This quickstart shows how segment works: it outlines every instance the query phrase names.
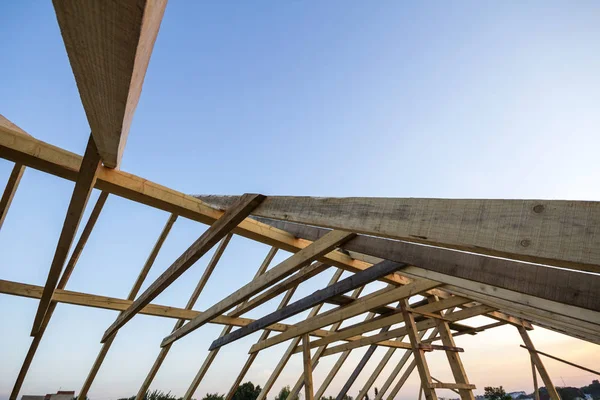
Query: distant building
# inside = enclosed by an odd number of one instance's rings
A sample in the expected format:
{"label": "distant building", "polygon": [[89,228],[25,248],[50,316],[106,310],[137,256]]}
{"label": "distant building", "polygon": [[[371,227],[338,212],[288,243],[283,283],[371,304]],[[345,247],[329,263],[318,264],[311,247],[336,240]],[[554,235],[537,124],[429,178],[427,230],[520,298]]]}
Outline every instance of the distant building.
{"label": "distant building", "polygon": [[75,391],[59,391],[55,394],[37,395],[23,395],[21,400],[73,400],[75,396]]}

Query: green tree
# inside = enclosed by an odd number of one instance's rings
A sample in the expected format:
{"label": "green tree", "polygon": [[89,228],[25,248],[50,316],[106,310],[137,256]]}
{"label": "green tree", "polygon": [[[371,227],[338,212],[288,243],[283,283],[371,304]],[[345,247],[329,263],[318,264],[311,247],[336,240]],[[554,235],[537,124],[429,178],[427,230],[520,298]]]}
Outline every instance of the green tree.
{"label": "green tree", "polygon": [[[184,399],[182,397],[178,398],[170,393],[170,391],[166,393],[162,391],[158,390],[154,390],[153,392],[146,392],[146,393],[143,400],[180,400]],[[117,400],[135,400],[136,396],[135,395],[128,398],[121,398]]]}
{"label": "green tree", "polygon": [[256,400],[262,389],[259,385],[255,386],[252,382],[249,381],[239,386],[234,395],[232,400]]}
{"label": "green tree", "polygon": [[[281,389],[279,393],[275,398],[275,400],[285,400],[287,399],[291,392],[290,386],[288,385]],[[297,394],[292,400],[299,400],[299,398]]]}
{"label": "green tree", "polygon": [[485,387],[484,390],[484,397],[489,400],[512,400],[511,396],[507,394],[506,393],[502,386],[498,386],[500,387]]}
{"label": "green tree", "polygon": [[224,395],[223,395],[216,393],[207,393],[203,398],[202,400],[224,400]]}

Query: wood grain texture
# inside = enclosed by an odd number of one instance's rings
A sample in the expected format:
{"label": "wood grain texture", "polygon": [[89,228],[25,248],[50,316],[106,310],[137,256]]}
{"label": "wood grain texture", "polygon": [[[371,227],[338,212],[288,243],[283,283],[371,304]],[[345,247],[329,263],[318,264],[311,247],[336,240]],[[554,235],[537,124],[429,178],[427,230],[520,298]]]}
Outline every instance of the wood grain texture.
{"label": "wood grain texture", "polygon": [[[486,284],[491,288],[503,288],[539,298],[600,312],[600,293],[597,289],[600,285],[600,276],[577,271],[552,268],[516,261],[502,259],[403,242],[360,235],[342,245],[343,249],[397,262],[402,262],[449,276]],[[263,220],[262,221],[300,237],[310,240],[316,240],[330,230],[325,229],[275,221]]]}
{"label": "wood grain texture", "polygon": [[166,0],[134,0],[108,1],[80,0],[52,0],[73,73],[94,139],[105,166],[115,169],[119,165],[135,110],[137,106],[147,68],[167,2]]}
{"label": "wood grain texture", "polygon": [[148,304],[155,298],[188,269],[245,218],[250,212],[254,208],[264,199],[264,196],[257,194],[246,194],[240,198],[239,202],[213,224],[158,278],[153,282],[139,298],[135,300],[129,309],[120,315],[117,319],[106,331],[102,339],[103,343],[128,321],[147,304]]}
{"label": "wood grain texture", "polygon": [[[193,197],[140,177],[122,171],[101,167],[96,182],[96,188],[142,204],[184,217],[205,224],[211,224],[223,215],[222,211],[211,207]],[[0,125],[0,157],[66,179],[74,181],[80,169],[82,158],[81,156],[33,138],[9,127]],[[310,245],[311,241],[297,238],[288,233],[247,217],[232,232],[247,238],[294,253]],[[320,260],[326,264],[352,272],[356,272],[367,268],[372,264],[354,259],[340,251],[332,251]],[[405,284],[407,280],[397,274],[384,279],[386,283]]]}
{"label": "wood grain texture", "polygon": [[[330,228],[348,230],[355,232],[479,253],[596,272],[600,272],[600,202],[581,201],[526,200],[457,199],[389,198],[327,198],[270,196],[252,214],[257,216]],[[238,196],[196,196],[207,203],[225,210]]]}
{"label": "wood grain texture", "polygon": [[95,183],[100,162],[100,158],[93,140],[90,136],[80,170],[75,185],[67,211],[66,215],[46,281],[45,287],[38,306],[31,331],[31,336],[35,336],[40,330],[46,313],[50,305],[52,295],[56,287],[62,270],[78,228],[83,214]]}
{"label": "wood grain texture", "polygon": [[286,307],[264,316],[253,323],[241,329],[235,331],[226,336],[217,339],[210,345],[209,351],[215,349],[251,334],[267,326],[291,317],[300,313],[318,304],[324,303],[331,298],[353,290],[385,276],[405,266],[406,265],[388,261],[384,261],[363,271],[357,273],[334,284],[323,289],[319,290],[308,296],[298,300]]}
{"label": "wood grain texture", "polygon": [[354,303],[347,306],[331,310],[323,314],[296,325],[291,329],[279,335],[256,344],[251,347],[250,352],[262,350],[289,339],[331,324],[340,321],[359,315],[376,307],[418,294],[432,288],[439,286],[439,283],[428,280],[416,281],[408,285],[381,292],[367,298],[361,298]]}
{"label": "wood grain texture", "polygon": [[183,337],[204,324],[216,316],[247,300],[251,296],[257,293],[278,281],[288,276],[317,259],[328,253],[340,244],[354,236],[353,233],[338,231],[332,231],[316,242],[290,257],[264,274],[247,284],[229,296],[225,298],[211,307],[204,313],[168,336],[163,339],[161,346],[165,346]]}
{"label": "wood grain texture", "polygon": [[302,337],[303,357],[304,373],[305,400],[314,400],[313,378],[312,375],[312,366],[310,348],[309,343],[310,339],[308,334],[304,334]]}

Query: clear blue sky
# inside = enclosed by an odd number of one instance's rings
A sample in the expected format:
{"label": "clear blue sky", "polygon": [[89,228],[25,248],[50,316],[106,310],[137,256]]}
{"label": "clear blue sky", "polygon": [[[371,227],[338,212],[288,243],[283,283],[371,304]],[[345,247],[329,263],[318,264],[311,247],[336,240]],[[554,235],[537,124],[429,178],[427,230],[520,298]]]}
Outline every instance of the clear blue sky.
{"label": "clear blue sky", "polygon": [[[566,2],[366,2],[350,1],[194,2],[172,1],[167,7],[129,137],[122,169],[187,193],[239,194],[245,192],[330,196],[459,197],[579,199],[599,200],[600,3],[592,1]],[[0,112],[37,138],[81,154],[90,133],[50,2],[17,1],[0,4],[1,89]],[[125,298],[168,214],[111,196],[67,288]],[[43,285],[48,271],[73,184],[32,170],[27,170],[0,236],[0,278]],[[47,393],[61,388],[79,390],[99,347],[99,338],[116,316],[113,312],[59,305],[20,394]],[[89,395],[95,400],[135,394],[158,350],[159,341],[171,330],[174,321],[138,315],[120,333]],[[476,385],[504,385],[508,390],[531,390],[528,356],[519,349],[517,333],[508,327],[457,342],[466,348],[464,360]],[[0,306],[0,399],[7,398],[30,341],[28,336],[37,301],[1,295]],[[196,306],[203,309],[250,280],[268,248],[236,237]],[[182,396],[221,327],[207,326],[177,343],[153,386]],[[224,348],[196,395],[199,399],[207,392],[226,392],[256,335]],[[537,329],[533,339],[556,354],[592,367],[599,348]],[[205,228],[180,218],[147,280],[155,279]],[[159,298],[158,303],[183,306],[207,263],[207,255]],[[247,377],[262,386],[286,345],[260,356]],[[548,362],[555,383],[580,386],[591,381],[592,376]],[[273,392],[297,379],[301,362],[296,356],[276,384]],[[336,395],[362,351],[357,351],[326,394]],[[325,285],[330,273],[302,286],[295,299]],[[449,379],[449,373],[440,358],[434,359],[434,376]],[[398,398],[414,398],[417,385],[414,375]],[[324,360],[314,374],[317,386],[323,379],[322,374],[335,360]],[[0,159],[0,183],[7,179],[12,164]],[[276,307],[277,299],[251,315]],[[349,394],[356,395],[361,385],[356,383]]]}

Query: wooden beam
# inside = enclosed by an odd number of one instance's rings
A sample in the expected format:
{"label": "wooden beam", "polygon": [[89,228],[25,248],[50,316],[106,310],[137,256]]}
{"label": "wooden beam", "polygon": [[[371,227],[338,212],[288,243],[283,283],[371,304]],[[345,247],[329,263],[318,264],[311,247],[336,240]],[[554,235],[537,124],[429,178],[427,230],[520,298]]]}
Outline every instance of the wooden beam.
{"label": "wooden beam", "polygon": [[408,285],[392,289],[366,299],[361,299],[350,305],[332,310],[322,315],[296,325],[287,331],[281,334],[252,346],[250,352],[261,350],[295,337],[333,323],[359,315],[373,308],[415,295],[432,288],[439,286],[439,283],[427,280],[416,281]]}
{"label": "wooden beam", "polygon": [[420,346],[420,340],[413,315],[407,311],[408,304],[406,300],[401,300],[400,305],[404,319],[406,331],[412,347],[412,351],[420,377],[423,390],[427,400],[437,400],[437,396],[435,391],[431,386],[432,379],[430,373],[423,349]]}
{"label": "wooden beam", "polygon": [[308,247],[290,257],[263,275],[255,279],[224,299],[214,305],[198,317],[163,339],[161,346],[165,346],[183,337],[203,325],[211,319],[220,314],[228,310],[269,286],[278,280],[286,277],[305,266],[309,264],[316,259],[328,253],[340,244],[354,236],[353,232],[333,231]]}
{"label": "wooden beam", "polygon": [[[311,346],[322,346],[339,341],[346,340],[358,340],[361,334],[398,323],[403,321],[400,309],[394,315],[386,315],[346,327],[333,334],[318,340],[311,342]],[[422,310],[425,312],[435,312],[461,305],[469,301],[468,299],[457,297],[451,297],[416,308],[416,310]],[[432,321],[421,320],[419,327],[430,326],[435,326]],[[467,313],[464,315],[471,315],[471,313]],[[295,352],[299,352],[298,348]],[[405,332],[400,335],[405,335]],[[426,328],[420,328],[421,330]]]}
{"label": "wooden beam", "polygon": [[[349,230],[354,232],[490,255],[595,272],[600,272],[600,232],[587,227],[600,225],[600,202],[581,201],[526,200],[457,199],[381,198],[329,198],[271,196],[252,213],[257,216],[335,229]],[[238,196],[196,196],[202,201],[225,210]]]}
{"label": "wooden beam", "polygon": [[522,345],[519,346],[530,351],[543,355],[547,357],[566,364],[580,369],[600,376],[600,372],[591,369],[565,360],[555,356],[553,356],[547,353]]}
{"label": "wooden beam", "polygon": [[265,197],[258,194],[247,194],[242,196],[239,203],[234,206],[205,231],[159,278],[149,286],[143,294],[137,299],[134,302],[127,311],[121,314],[117,319],[106,331],[102,339],[102,343],[107,340],[119,329],[146,305],[147,305],[188,269],[245,218]]}
{"label": "wooden beam", "polygon": [[304,334],[302,337],[303,357],[304,371],[304,376],[305,398],[307,400],[314,400],[314,398],[312,372],[311,356],[309,343],[310,339],[308,334]]}
{"label": "wooden beam", "polygon": [[[128,309],[133,302],[129,300],[59,289],[57,289],[54,294],[52,300],[53,302],[118,311],[124,311]],[[191,320],[203,312],[189,309],[167,306],[156,304],[147,304],[140,312],[140,314],[177,319],[182,319]],[[44,287],[5,280],[0,280],[0,293],[35,299],[40,299]],[[226,315],[219,315],[210,321],[210,323],[222,325],[230,325],[241,327],[255,321],[249,318],[234,317]],[[281,323],[277,323],[268,327],[269,330],[281,332],[289,330],[293,325]],[[317,337],[323,337],[331,333],[321,329],[310,332],[310,335]]]}
{"label": "wooden beam", "polygon": [[[177,215],[171,214],[159,236],[130,291],[127,299],[133,301],[137,295],[150,270],[153,265],[156,258],[173,225],[177,219]],[[78,394],[79,398],[85,399],[94,380],[105,358],[109,351],[116,336],[116,333],[106,342],[102,346],[93,364],[81,389]]]}
{"label": "wooden beam", "polygon": [[457,383],[449,383],[433,382],[428,385],[432,389],[456,389],[460,391],[463,390],[471,390],[476,389],[476,386],[471,384]]}
{"label": "wooden beam", "polygon": [[[456,383],[462,385],[469,385],[469,381],[463,364],[461,358],[457,352],[449,350],[445,352]],[[456,345],[446,319],[437,319],[436,322],[437,326],[443,345],[449,347],[455,347]],[[472,390],[468,388],[461,388],[457,387],[461,400],[475,400]],[[437,297],[431,296],[431,300],[438,301]]]}
{"label": "wooden beam", "polygon": [[84,212],[90,195],[94,186],[98,169],[100,165],[100,159],[96,147],[92,138],[90,137],[82,163],[81,169],[78,175],[55,252],[50,268],[42,296],[40,300],[32,328],[31,332],[31,336],[35,336],[40,330],[46,313],[50,307],[51,299],[78,228],[82,216]]}
{"label": "wooden beam", "polygon": [[531,358],[535,364],[545,385],[551,400],[560,400],[560,397],[541,359],[536,351],[535,352],[535,347],[526,330],[521,327],[517,327],[522,339],[529,350]]}
{"label": "wooden beam", "polygon": [[73,0],[52,0],[61,32],[80,95],[95,142],[104,164],[110,168],[115,168],[119,165],[131,123],[140,95],[147,68],[166,5],[167,0],[127,0],[112,2],[78,1]]}
{"label": "wooden beam", "polygon": [[4,191],[2,196],[0,199],[0,229],[1,229],[15,194],[21,179],[25,170],[25,166],[19,163],[15,163],[8,180]]}
{"label": "wooden beam", "polygon": [[[536,298],[538,307],[551,309],[552,305],[544,300],[589,310],[600,311],[600,294],[595,288],[600,287],[600,276],[569,270],[552,268],[521,262],[438,248],[362,235],[358,236],[342,245],[343,249],[393,261],[406,263],[445,277],[455,277],[455,286],[462,287],[458,282],[472,282],[475,286],[484,284],[491,288],[498,288],[523,294],[520,302],[529,304]],[[262,219],[261,220],[301,238],[315,240],[327,233],[327,229]],[[487,291],[485,295],[493,295],[492,291]],[[406,275],[407,270],[401,270],[402,275]],[[441,280],[445,283],[452,282]],[[535,285],[529,284],[535,281]]]}
{"label": "wooden beam", "polygon": [[241,315],[248,312],[270,300],[282,293],[315,276],[329,268],[329,266],[319,262],[316,262],[304,267],[294,274],[279,282],[273,286],[242,304],[238,309]]}
{"label": "wooden beam", "polygon": [[[211,224],[223,215],[222,211],[212,208],[196,198],[168,188],[146,179],[122,171],[101,167],[96,182],[96,188],[124,198],[205,224]],[[74,181],[80,169],[82,157],[78,155],[43,142],[24,134],[20,131],[0,123],[0,157],[66,179]],[[312,242],[308,240],[299,239],[288,233],[247,217],[232,232],[250,239],[294,253],[309,246]],[[322,257],[321,261],[329,265],[352,272],[356,272],[367,268],[372,264],[353,259],[348,255],[338,251],[333,251]],[[407,283],[407,279],[396,274],[383,279],[386,283],[401,284]]]}
{"label": "wooden beam", "polygon": [[282,309],[278,310],[259,319],[253,323],[216,340],[210,345],[210,351],[244,337],[271,324],[278,322],[300,313],[335,296],[342,294],[388,275],[405,266],[405,265],[389,261],[385,261],[367,269],[323,289],[319,290],[308,296],[293,303]]}
{"label": "wooden beam", "polygon": [[[73,251],[65,269],[57,286],[57,291],[64,289],[75,267],[102,210],[108,197],[108,193],[101,192]],[[52,316],[58,303],[53,298],[47,311],[40,330],[34,337],[30,345],[28,352],[22,365],[14,385],[10,396],[10,400],[16,400],[25,378]],[[3,292],[2,287],[10,290],[15,294],[23,295],[31,291],[29,285],[24,285],[19,288],[16,284],[4,284],[8,281],[0,281],[0,293]],[[37,299],[42,296],[43,287],[37,287]]]}
{"label": "wooden beam", "polygon": [[[267,381],[264,385],[256,400],[266,400],[269,392],[293,353],[294,348],[300,343],[301,337],[295,337],[292,341],[271,373]],[[328,283],[328,286],[336,283],[344,271],[338,268]],[[312,308],[306,319],[312,318],[318,314],[322,307],[322,303]],[[362,289],[357,289],[353,292],[352,297],[355,298],[358,296]],[[226,400],[231,400],[233,396],[233,385],[230,391],[231,397],[227,396]],[[329,331],[336,330],[340,325],[334,324]],[[261,337],[259,341],[266,340],[268,337]],[[316,362],[312,362],[312,368],[316,367]],[[258,351],[250,354],[258,355]]]}
{"label": "wooden beam", "polygon": [[[219,352],[218,349],[214,351],[210,351],[202,364],[183,397],[184,400],[190,400],[194,394]],[[266,256],[255,274],[255,278],[265,273],[265,272],[272,261],[278,250],[276,247],[272,247]],[[293,295],[295,288],[292,288],[284,295],[280,303],[279,307],[283,307],[287,305]],[[136,398],[136,400],[143,400],[151,382],[143,385],[140,389]],[[232,313],[228,314],[231,316],[236,317],[242,314],[241,308],[245,303],[241,303]],[[226,325],[219,336],[223,336],[231,332],[233,325]],[[166,350],[170,349],[170,345],[161,348],[161,355]],[[261,335],[268,335],[270,331],[266,329]],[[176,326],[173,330],[174,331],[183,325],[182,323]]]}
{"label": "wooden beam", "polygon": [[[297,398],[304,384],[304,376],[301,374],[285,400],[293,400]],[[326,350],[324,346],[318,348],[312,358],[311,362],[313,370],[319,365],[319,361],[323,351]],[[292,339],[285,354],[287,358],[286,363],[289,359],[297,345],[297,339]],[[364,288],[362,287],[354,290],[350,297],[353,301],[357,299]],[[340,327],[343,322],[337,322],[330,327],[329,332],[336,332]],[[366,318],[372,318],[374,314],[370,312]],[[335,272],[340,272],[340,277],[343,270],[339,269]],[[321,388],[318,389],[317,395],[321,392]],[[269,379],[270,381],[273,377],[273,373]],[[281,371],[279,370],[277,374],[278,376]],[[320,395],[315,397],[320,398]],[[251,354],[257,354],[256,352]]]}
{"label": "wooden beam", "polygon": [[[407,331],[406,327],[400,327],[387,332],[369,336],[359,336],[347,338],[350,342],[339,345],[329,348],[324,352],[323,356],[326,356],[376,343],[381,346],[394,347],[400,347],[397,342],[390,339],[405,335]],[[493,309],[492,307],[481,305],[448,314],[445,317],[454,321],[465,319],[484,314]],[[418,330],[426,330],[435,327],[435,321],[430,319],[417,323]]]}
{"label": "wooden beam", "polygon": [[532,374],[534,386],[534,399],[536,400],[540,400],[540,395],[538,386],[537,373],[534,361],[533,362],[533,357],[530,356],[531,365],[532,369]]}

